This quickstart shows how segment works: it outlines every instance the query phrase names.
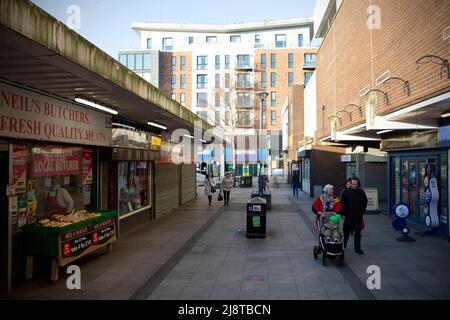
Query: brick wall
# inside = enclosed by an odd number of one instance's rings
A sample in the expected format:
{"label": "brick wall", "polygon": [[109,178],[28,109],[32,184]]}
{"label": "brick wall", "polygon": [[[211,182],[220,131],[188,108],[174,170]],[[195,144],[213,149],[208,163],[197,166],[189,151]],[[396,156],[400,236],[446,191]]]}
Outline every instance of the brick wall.
{"label": "brick wall", "polygon": [[[180,102],[180,97],[181,93],[185,93],[185,101],[184,106],[190,110],[192,110],[191,102],[192,92],[192,58],[191,52],[160,52],[160,89],[167,95],[168,95],[170,98],[173,92],[176,96],[176,101]],[[180,59],[181,55],[185,57],[186,61],[185,67],[183,71],[181,71],[180,66]],[[185,88],[181,90],[180,86],[181,82],[180,77],[181,73],[185,75]],[[172,89],[171,84],[171,79],[172,75],[176,75],[176,85],[175,89]],[[172,57],[176,57],[176,70],[172,72]]]}
{"label": "brick wall", "polygon": [[298,84],[294,84],[290,89],[289,102],[289,121],[290,119],[289,128],[289,135],[292,136],[292,143],[289,149],[289,155],[291,159],[297,159],[298,142],[303,140],[304,136],[304,89],[303,85]]}
{"label": "brick wall", "polygon": [[[266,91],[270,94],[267,98],[267,129],[281,130],[281,117],[282,107],[285,101],[289,96],[290,89],[288,85],[288,72],[294,72],[294,80],[293,84],[299,84],[303,85],[304,78],[303,61],[303,55],[306,53],[316,53],[318,48],[288,48],[284,49],[256,49],[254,59],[256,67],[255,74],[255,79],[259,84],[261,81],[261,74],[266,73],[266,88],[261,89]],[[294,54],[293,68],[288,68],[288,56],[290,52]],[[270,59],[272,53],[276,54],[276,64],[275,68],[271,69]],[[261,69],[261,54],[266,54],[266,69]],[[271,72],[276,72],[276,87],[271,87]],[[271,104],[271,92],[276,92],[276,106],[272,107]],[[272,126],[271,123],[271,111],[276,111],[276,125]],[[256,104],[257,109],[255,115],[259,121],[259,103]]]}
{"label": "brick wall", "polygon": [[[367,85],[389,93],[389,106],[384,103],[382,95],[378,95],[377,114],[381,115],[404,107],[424,98],[450,90],[450,81],[444,73],[441,78],[439,65],[428,63],[417,67],[416,61],[424,55],[433,54],[450,60],[450,40],[443,41],[443,29],[450,26],[450,0],[344,0],[330,29],[319,50],[317,60],[317,125],[316,138],[321,138],[330,134],[330,121],[326,119],[351,103],[361,105],[363,112],[362,118],[356,108],[351,109],[353,122],[344,112],[339,114],[343,123],[341,127],[338,123],[338,130],[365,122],[365,108],[368,98],[367,96],[360,97],[359,91]],[[410,82],[411,96],[405,95],[401,82],[397,81],[386,84],[376,84],[376,79],[386,71],[390,72],[390,77],[399,77]],[[381,28],[369,30],[367,23],[369,17],[368,8],[370,4],[379,6],[381,15]],[[322,116],[322,106],[326,107]]]}

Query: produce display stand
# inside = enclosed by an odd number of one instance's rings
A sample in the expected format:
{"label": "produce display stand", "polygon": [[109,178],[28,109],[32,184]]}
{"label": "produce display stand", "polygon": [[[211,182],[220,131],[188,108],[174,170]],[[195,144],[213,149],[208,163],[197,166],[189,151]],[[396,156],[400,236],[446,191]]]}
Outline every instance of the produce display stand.
{"label": "produce display stand", "polygon": [[38,224],[24,226],[24,230],[26,242],[26,278],[30,280],[33,276],[34,256],[44,256],[52,258],[51,277],[51,281],[55,282],[58,280],[59,268],[71,263],[76,260],[107,245],[108,252],[112,251],[112,242],[117,239],[116,230],[118,216],[117,211],[103,212],[95,211],[101,215],[61,227],[52,227],[37,225]]}

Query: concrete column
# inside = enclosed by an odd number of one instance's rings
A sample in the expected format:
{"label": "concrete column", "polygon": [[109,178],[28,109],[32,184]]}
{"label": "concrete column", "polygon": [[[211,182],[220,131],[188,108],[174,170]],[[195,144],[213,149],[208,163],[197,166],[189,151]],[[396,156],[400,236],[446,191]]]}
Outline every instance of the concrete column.
{"label": "concrete column", "polygon": [[356,156],[356,174],[359,179],[360,179],[362,187],[366,185],[366,180],[365,169],[366,171],[365,154],[363,153],[357,153]]}

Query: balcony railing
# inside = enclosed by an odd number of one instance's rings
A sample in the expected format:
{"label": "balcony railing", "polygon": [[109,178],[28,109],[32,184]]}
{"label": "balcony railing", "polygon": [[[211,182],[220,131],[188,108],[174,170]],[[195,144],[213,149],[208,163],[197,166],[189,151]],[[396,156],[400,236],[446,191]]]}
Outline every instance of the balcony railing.
{"label": "balcony railing", "polygon": [[253,83],[249,81],[237,81],[235,84],[236,89],[241,89],[239,90],[248,89],[253,89],[254,87]]}
{"label": "balcony railing", "polygon": [[236,70],[253,70],[253,65],[255,64],[251,63],[242,61],[237,61],[236,64]]}
{"label": "balcony railing", "polygon": [[310,62],[304,62],[303,65],[303,69],[315,69],[316,67],[316,62],[314,61]]}

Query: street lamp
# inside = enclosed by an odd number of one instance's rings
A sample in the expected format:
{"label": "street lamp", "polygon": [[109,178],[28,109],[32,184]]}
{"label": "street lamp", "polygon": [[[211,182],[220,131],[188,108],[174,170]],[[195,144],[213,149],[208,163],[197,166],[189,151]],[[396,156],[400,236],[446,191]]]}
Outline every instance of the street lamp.
{"label": "street lamp", "polygon": [[256,93],[260,99],[261,100],[260,115],[260,125],[259,136],[258,143],[259,141],[258,151],[259,171],[258,181],[259,191],[259,197],[263,197],[263,183],[261,175],[262,169],[262,155],[259,154],[262,150],[262,143],[261,139],[262,127],[262,114],[263,104],[269,94],[269,93],[264,91],[260,91]]}

